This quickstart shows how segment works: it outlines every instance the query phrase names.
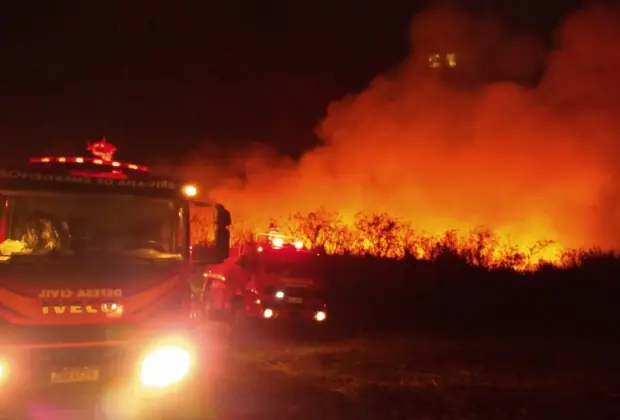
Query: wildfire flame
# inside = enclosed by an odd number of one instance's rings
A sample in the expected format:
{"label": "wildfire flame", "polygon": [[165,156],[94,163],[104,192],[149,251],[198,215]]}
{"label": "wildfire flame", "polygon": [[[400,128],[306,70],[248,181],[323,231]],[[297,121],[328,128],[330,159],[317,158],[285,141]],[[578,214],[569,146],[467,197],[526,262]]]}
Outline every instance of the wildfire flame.
{"label": "wildfire flame", "polygon": [[[248,150],[224,163],[191,160],[185,169],[195,179],[205,180],[212,197],[227,204],[235,217],[234,233],[239,239],[247,231],[261,231],[272,220],[277,221],[283,233],[296,235],[303,231],[307,242],[324,247],[331,252],[367,252],[395,258],[405,254],[434,259],[444,243],[484,265],[506,265],[521,269],[537,266],[541,260],[563,265],[567,249],[597,246],[607,249],[620,245],[618,150],[620,98],[620,50],[615,47],[620,38],[620,16],[617,11],[596,6],[570,16],[559,29],[556,49],[546,54],[534,38],[508,35],[497,21],[476,18],[454,9],[433,9],[415,17],[411,32],[412,55],[395,71],[376,77],[363,91],[332,102],[316,130],[323,143],[296,162],[263,149]],[[429,68],[428,56],[437,52],[455,54],[459,65],[444,72]],[[544,64],[544,74],[534,87],[523,87],[530,81]]]}

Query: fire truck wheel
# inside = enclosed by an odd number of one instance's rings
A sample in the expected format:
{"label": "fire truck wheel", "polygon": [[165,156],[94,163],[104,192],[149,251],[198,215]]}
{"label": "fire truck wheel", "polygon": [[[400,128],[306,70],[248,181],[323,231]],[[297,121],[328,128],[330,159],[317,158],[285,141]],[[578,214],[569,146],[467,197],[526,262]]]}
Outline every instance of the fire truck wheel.
{"label": "fire truck wheel", "polygon": [[204,295],[203,300],[203,306],[202,308],[205,320],[208,321],[212,320],[214,313],[210,291],[208,290],[207,290]]}
{"label": "fire truck wheel", "polygon": [[228,316],[228,321],[231,327],[233,334],[241,335],[245,335],[249,328],[249,319],[245,311],[243,300],[240,298],[234,298],[231,302],[230,309]]}
{"label": "fire truck wheel", "polygon": [[205,322],[216,321],[222,321],[222,316],[221,312],[213,308],[212,298],[209,288],[204,293],[202,301],[202,310],[203,318]]}
{"label": "fire truck wheel", "polygon": [[236,327],[239,327],[243,325],[245,318],[245,313],[242,300],[241,299],[233,298],[230,307],[230,313],[229,320],[232,325]]}
{"label": "fire truck wheel", "polygon": [[230,310],[228,314],[228,322],[230,326],[231,339],[230,343],[235,347],[243,347],[246,342],[248,329],[247,326],[247,318],[244,309],[242,299],[233,299],[231,302]]}

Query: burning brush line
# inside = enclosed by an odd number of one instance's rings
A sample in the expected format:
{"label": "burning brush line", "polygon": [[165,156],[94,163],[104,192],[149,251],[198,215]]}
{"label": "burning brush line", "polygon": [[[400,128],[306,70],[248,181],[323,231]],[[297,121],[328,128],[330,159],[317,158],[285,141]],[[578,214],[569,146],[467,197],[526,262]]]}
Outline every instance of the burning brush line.
{"label": "burning brush line", "polygon": [[[393,218],[386,214],[372,214],[358,213],[352,223],[344,223],[337,214],[318,211],[304,215],[296,214],[282,220],[276,220],[281,233],[302,239],[306,247],[313,247],[329,254],[344,255],[366,255],[378,257],[399,259],[406,258],[435,261],[448,258],[457,259],[468,264],[490,268],[508,268],[520,271],[534,271],[544,266],[567,267],[578,266],[583,258],[600,251],[568,249],[551,240],[541,240],[530,243],[512,243],[497,233],[485,228],[477,228],[467,232],[451,230],[441,235],[430,235],[413,229],[410,223]],[[233,245],[251,242],[260,228],[249,226],[238,220],[231,228],[231,241]],[[214,239],[208,221],[197,216],[192,221],[196,243],[209,243]]]}

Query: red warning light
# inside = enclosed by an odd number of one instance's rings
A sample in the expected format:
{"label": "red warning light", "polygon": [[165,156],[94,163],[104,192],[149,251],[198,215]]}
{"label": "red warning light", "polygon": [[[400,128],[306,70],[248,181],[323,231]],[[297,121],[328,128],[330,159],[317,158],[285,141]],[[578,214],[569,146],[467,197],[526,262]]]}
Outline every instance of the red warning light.
{"label": "red warning light", "polygon": [[263,252],[266,246],[269,249],[278,250],[287,248],[293,248],[298,251],[304,251],[304,242],[293,237],[280,234],[275,223],[271,223],[269,226],[270,231],[266,233],[258,233],[256,236],[256,242],[260,244],[257,248],[258,252]]}
{"label": "red warning light", "polygon": [[90,143],[89,141],[87,149],[96,157],[100,158],[104,161],[111,162],[115,153],[117,149],[112,143],[108,143],[106,137],[104,137],[98,142]]}

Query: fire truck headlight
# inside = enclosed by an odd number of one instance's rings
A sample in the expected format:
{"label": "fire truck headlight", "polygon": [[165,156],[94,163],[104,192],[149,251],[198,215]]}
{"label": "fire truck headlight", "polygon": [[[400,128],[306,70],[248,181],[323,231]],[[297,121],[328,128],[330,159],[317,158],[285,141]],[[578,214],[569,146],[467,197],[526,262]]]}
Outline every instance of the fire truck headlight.
{"label": "fire truck headlight", "polygon": [[144,386],[152,388],[164,388],[178,383],[188,375],[191,365],[191,356],[188,350],[181,347],[172,346],[170,347],[160,347],[148,354],[142,362],[140,373],[140,381]]}
{"label": "fire truck headlight", "polygon": [[276,248],[278,248],[282,247],[284,243],[283,239],[279,238],[274,238],[272,241],[272,246]]}
{"label": "fire truck headlight", "polygon": [[7,376],[8,372],[8,368],[6,363],[4,360],[0,359],[0,384],[2,384],[5,380]]}
{"label": "fire truck headlight", "polygon": [[185,185],[182,190],[184,195],[187,197],[193,197],[197,196],[197,191],[198,193],[196,186],[192,185]]}
{"label": "fire truck headlight", "polygon": [[314,318],[317,322],[321,322],[326,320],[326,313],[323,311],[319,311],[315,313]]}
{"label": "fire truck headlight", "polygon": [[266,319],[271,319],[274,315],[274,313],[272,309],[271,309],[268,308],[263,311],[263,317]]}
{"label": "fire truck headlight", "polygon": [[283,299],[285,295],[283,291],[278,291],[275,293],[275,297],[278,299]]}

